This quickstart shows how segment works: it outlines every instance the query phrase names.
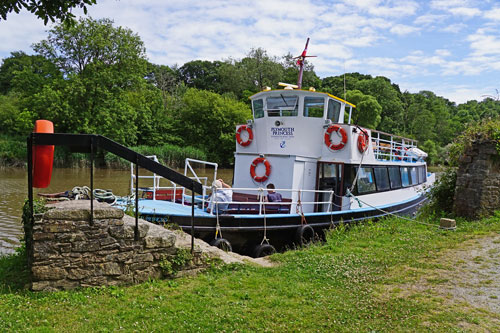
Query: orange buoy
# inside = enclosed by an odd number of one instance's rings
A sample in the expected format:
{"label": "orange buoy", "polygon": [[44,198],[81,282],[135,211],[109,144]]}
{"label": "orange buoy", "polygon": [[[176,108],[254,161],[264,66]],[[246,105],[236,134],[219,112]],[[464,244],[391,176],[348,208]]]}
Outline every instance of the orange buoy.
{"label": "orange buoy", "polygon": [[[250,170],[250,174],[253,180],[257,182],[264,182],[268,179],[271,172],[271,166],[268,160],[263,157],[258,157],[251,163]],[[256,173],[256,168],[258,164],[263,163],[265,167],[265,174],[261,176],[257,176]]]}
{"label": "orange buoy", "polygon": [[[53,166],[54,146],[52,145],[35,145],[33,148],[33,187],[38,188],[44,188],[49,187],[50,183]],[[35,124],[34,131],[36,133],[54,133],[54,128],[52,122],[47,120],[37,120]]]}

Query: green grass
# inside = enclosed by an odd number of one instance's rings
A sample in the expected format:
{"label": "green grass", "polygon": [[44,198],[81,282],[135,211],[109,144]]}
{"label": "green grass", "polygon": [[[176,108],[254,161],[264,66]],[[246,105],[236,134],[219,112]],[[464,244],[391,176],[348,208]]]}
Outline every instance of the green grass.
{"label": "green grass", "polygon": [[[442,250],[458,248],[464,241],[500,232],[500,217],[496,217],[475,222],[458,222],[457,232],[442,232],[436,228],[395,219],[353,226],[347,230],[339,228],[329,234],[326,241],[303,249],[277,254],[272,257],[278,266],[271,268],[254,267],[249,265],[230,265],[214,268],[197,276],[170,280],[154,281],[129,287],[95,288],[68,292],[34,293],[21,289],[27,282],[20,255],[0,259],[0,331],[125,331],[329,331],[374,332],[397,331],[455,331],[495,330],[498,316],[485,310],[480,311],[463,304],[448,304],[449,300],[428,290],[415,293],[406,293],[406,286],[425,276],[428,271],[454,268],[436,262]],[[429,277],[430,284],[438,285],[447,281]],[[3,276],[6,271],[13,271],[9,276]]]}

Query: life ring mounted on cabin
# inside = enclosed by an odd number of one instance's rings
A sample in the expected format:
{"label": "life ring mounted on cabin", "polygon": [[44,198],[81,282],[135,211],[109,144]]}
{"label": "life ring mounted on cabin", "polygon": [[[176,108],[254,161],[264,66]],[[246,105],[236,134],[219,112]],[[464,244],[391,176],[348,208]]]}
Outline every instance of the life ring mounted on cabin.
{"label": "life ring mounted on cabin", "polygon": [[[245,125],[241,125],[243,126],[239,126],[236,132],[236,140],[238,143],[240,145],[244,147],[250,145],[253,140],[253,133],[252,129],[249,126]],[[248,134],[248,139],[245,141],[242,140],[241,135],[242,131],[246,131]]]}
{"label": "life ring mounted on cabin", "polygon": [[367,150],[368,146],[369,138],[367,134],[362,130],[361,131],[358,136],[357,142],[357,146],[360,153],[362,154]]}
{"label": "life ring mounted on cabin", "polygon": [[[346,145],[348,140],[347,133],[344,128],[337,124],[331,124],[327,129],[324,135],[324,141],[327,147],[332,150],[339,150],[343,149],[345,145]],[[337,133],[341,135],[341,140],[338,144],[334,144],[331,139],[331,135],[333,132]]]}
{"label": "life ring mounted on cabin", "polygon": [[[253,180],[257,182],[264,182],[269,178],[271,171],[271,166],[268,160],[263,157],[259,157],[255,159],[254,159],[250,167],[250,174]],[[261,163],[263,163],[265,167],[265,174],[261,176],[257,176],[256,173],[256,167]]]}

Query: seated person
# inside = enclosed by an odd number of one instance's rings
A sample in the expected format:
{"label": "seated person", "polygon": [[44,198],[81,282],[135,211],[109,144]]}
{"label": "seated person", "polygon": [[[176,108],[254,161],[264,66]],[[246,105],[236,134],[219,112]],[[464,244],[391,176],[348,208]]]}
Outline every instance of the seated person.
{"label": "seated person", "polygon": [[274,191],[275,187],[274,184],[271,183],[267,185],[267,193],[268,191],[267,200],[269,202],[280,202],[282,201],[282,197],[281,194]]}
{"label": "seated person", "polygon": [[209,212],[211,211],[215,212],[214,207],[215,205],[218,209],[219,214],[220,213],[228,209],[228,203],[232,201],[232,195],[233,193],[230,186],[221,179],[219,179],[214,181],[213,185],[215,189],[209,207],[207,211]]}

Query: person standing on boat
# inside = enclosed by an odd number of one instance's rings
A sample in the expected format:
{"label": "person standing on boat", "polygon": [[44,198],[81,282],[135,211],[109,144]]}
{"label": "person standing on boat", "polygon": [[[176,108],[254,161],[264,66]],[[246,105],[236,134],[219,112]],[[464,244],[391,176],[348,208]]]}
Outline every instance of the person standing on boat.
{"label": "person standing on boat", "polygon": [[282,197],[281,194],[274,191],[275,189],[275,185],[271,183],[266,186],[268,194],[267,197],[268,202],[280,202],[282,201]]}
{"label": "person standing on boat", "polygon": [[222,179],[214,180],[213,187],[214,192],[212,198],[209,209],[209,211],[215,212],[214,210],[214,206],[217,207],[219,214],[227,210],[229,204],[228,203],[232,201],[232,196],[233,192],[230,186],[223,181]]}

